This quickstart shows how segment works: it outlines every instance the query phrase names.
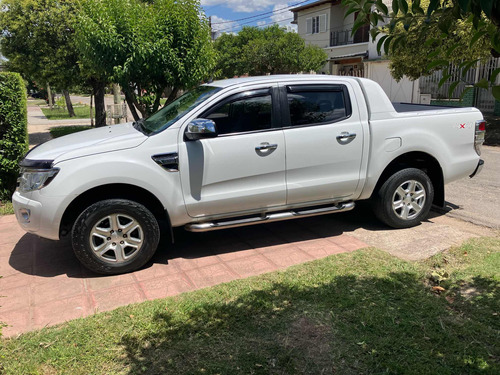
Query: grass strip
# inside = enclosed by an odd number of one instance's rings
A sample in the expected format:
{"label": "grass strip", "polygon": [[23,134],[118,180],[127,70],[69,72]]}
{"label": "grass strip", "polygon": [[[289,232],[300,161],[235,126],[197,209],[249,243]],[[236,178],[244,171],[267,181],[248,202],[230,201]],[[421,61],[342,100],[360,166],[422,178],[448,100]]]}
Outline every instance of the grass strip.
{"label": "grass strip", "polygon": [[41,108],[43,113],[47,119],[52,120],[73,119],[90,118],[90,107],[86,105],[79,105],[74,107],[76,117],[70,117],[68,112],[66,108],[52,108],[54,109],[46,108]]}
{"label": "grass strip", "polygon": [[52,138],[56,138],[70,134],[90,129],[92,129],[92,127],[91,126],[87,126],[81,125],[83,126],[63,126],[50,128],[49,132],[51,133]]}
{"label": "grass strip", "polygon": [[11,201],[2,201],[4,202],[0,202],[0,216],[14,214],[14,211],[13,206]]}

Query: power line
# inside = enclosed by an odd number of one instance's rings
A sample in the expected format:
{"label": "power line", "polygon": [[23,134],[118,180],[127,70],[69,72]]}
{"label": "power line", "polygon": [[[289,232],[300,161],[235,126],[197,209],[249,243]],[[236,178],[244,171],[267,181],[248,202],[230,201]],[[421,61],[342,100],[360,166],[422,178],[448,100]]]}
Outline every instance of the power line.
{"label": "power line", "polygon": [[[222,29],[216,31],[223,32],[221,31],[231,30],[235,28],[239,28],[243,26],[240,25],[244,25],[252,23],[256,21],[257,21],[269,18],[269,16],[266,16],[258,18],[248,21]],[[289,10],[287,10],[283,11],[276,14],[282,13]],[[230,21],[233,22],[237,22],[235,21]],[[280,22],[282,21],[284,20],[280,20]],[[293,16],[292,18],[289,19],[293,19]]]}
{"label": "power line", "polygon": [[240,21],[254,18],[269,14],[276,13],[283,10],[288,10],[288,9],[307,2],[311,0],[306,0],[301,2],[293,4],[289,6],[278,9],[271,11],[265,12],[255,15],[238,19],[232,20],[223,21],[215,23],[213,23],[213,25],[217,24],[221,24],[237,22]]}
{"label": "power line", "polygon": [[288,18],[281,20],[277,21],[273,21],[263,24],[255,26],[257,27],[261,27],[272,24],[277,24],[284,21],[292,20],[294,18],[292,17]]}
{"label": "power line", "polygon": [[[288,21],[293,19],[293,17],[289,17],[291,18],[282,19],[284,20],[274,21],[268,22],[260,25],[256,25],[253,27],[262,27],[264,26],[273,24],[277,24],[284,21]],[[223,30],[217,30],[217,32],[221,32]],[[223,29],[226,30],[230,30],[228,29]],[[242,26],[237,26],[240,27]]]}

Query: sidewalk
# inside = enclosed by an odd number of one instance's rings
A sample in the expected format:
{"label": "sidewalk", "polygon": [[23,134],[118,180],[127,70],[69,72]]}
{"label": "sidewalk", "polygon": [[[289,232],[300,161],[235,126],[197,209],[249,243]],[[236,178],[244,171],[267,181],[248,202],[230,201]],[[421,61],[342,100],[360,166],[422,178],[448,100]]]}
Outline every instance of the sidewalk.
{"label": "sidewalk", "polygon": [[47,119],[39,106],[28,106],[28,131],[30,148],[51,139],[49,131],[50,128],[60,126],[89,125],[90,125],[90,119],[76,119],[54,120]]}
{"label": "sidewalk", "polygon": [[143,301],[167,297],[237,279],[273,271],[334,254],[351,251],[367,246],[364,242],[339,232],[329,219],[308,219],[196,234],[186,232],[181,229],[175,232],[176,244],[162,243],[152,261],[141,270],[127,274],[115,276],[99,276],[83,268],[75,257],[68,241],[49,241],[24,232],[18,225],[14,215],[0,216],[0,276],[0,321],[9,325],[2,330],[6,337],[122,306]]}
{"label": "sidewalk", "polygon": [[[32,105],[28,99],[28,130],[30,147],[33,147],[41,143],[43,143],[51,139],[49,131],[51,127],[65,126],[86,125],[90,125],[90,119],[88,118],[56,120],[51,120],[47,119],[38,105]],[[82,103],[88,105],[90,104],[90,97],[76,96],[71,95],[73,103]],[[106,107],[113,104],[113,97],[109,95],[105,97],[105,103]],[[132,121],[133,117],[129,109],[128,110],[128,121]]]}

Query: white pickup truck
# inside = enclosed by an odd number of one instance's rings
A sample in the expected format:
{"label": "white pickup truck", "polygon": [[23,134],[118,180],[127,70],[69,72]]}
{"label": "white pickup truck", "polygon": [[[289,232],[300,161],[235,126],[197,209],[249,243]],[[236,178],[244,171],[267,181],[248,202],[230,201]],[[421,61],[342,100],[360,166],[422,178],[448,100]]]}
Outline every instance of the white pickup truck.
{"label": "white pickup truck", "polygon": [[356,201],[371,199],[376,216],[388,225],[397,228],[412,227],[425,219],[432,204],[444,206],[444,184],[477,173],[481,170],[480,147],[484,139],[485,121],[476,108],[447,108],[408,104],[392,104],[378,84],[368,79],[318,75],[285,75],[232,79],[214,82],[193,89],[145,120],[81,132],[50,141],[31,150],[22,162],[18,187],[12,198],[18,223],[27,231],[54,240],[70,234],[75,254],[84,265],[95,272],[106,274],[127,272],[141,267],[152,257],[159,243],[160,231],[159,222],[197,232],[353,210]]}

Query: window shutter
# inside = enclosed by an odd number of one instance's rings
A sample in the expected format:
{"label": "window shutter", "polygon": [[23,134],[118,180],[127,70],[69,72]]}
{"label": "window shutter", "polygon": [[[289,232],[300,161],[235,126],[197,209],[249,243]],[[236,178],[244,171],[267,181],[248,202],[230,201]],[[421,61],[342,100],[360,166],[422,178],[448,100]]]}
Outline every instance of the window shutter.
{"label": "window shutter", "polygon": [[311,18],[307,18],[306,21],[306,34],[312,34],[312,20]]}
{"label": "window shutter", "polygon": [[327,28],[327,15],[325,14],[321,14],[319,18],[319,32],[326,32]]}

